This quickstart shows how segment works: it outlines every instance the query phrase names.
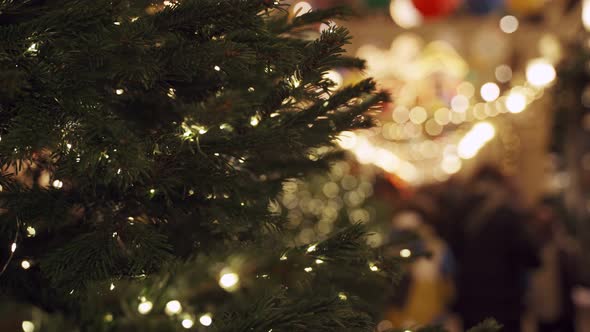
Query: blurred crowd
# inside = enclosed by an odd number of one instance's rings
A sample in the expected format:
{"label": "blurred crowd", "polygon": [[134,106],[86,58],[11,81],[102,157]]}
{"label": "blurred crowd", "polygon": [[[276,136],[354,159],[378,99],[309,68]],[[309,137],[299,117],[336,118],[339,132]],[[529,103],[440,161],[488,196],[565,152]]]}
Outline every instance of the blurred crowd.
{"label": "blurred crowd", "polygon": [[502,325],[505,332],[571,332],[576,331],[576,305],[581,305],[588,292],[580,246],[558,211],[558,200],[552,197],[543,198],[534,206],[527,206],[512,181],[494,166],[482,166],[470,179],[461,181],[453,179],[445,183],[421,188],[411,195],[395,213],[390,226],[389,247],[397,254],[406,257],[410,255],[426,256],[412,260],[402,281],[402,290],[392,296],[385,319],[393,325],[409,328],[425,324],[440,324],[452,331],[462,331],[492,317]]}

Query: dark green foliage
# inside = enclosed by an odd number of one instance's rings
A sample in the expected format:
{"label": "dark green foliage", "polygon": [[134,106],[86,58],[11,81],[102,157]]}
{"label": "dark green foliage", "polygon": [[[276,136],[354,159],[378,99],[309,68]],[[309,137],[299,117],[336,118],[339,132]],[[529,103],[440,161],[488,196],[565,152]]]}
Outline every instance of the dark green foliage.
{"label": "dark green foliage", "polygon": [[[182,331],[182,315],[167,316],[162,312],[167,300],[178,299],[195,322],[199,314],[210,311],[214,317],[210,331],[372,331],[373,321],[366,304],[353,294],[367,283],[391,284],[391,278],[382,271],[397,272],[397,262],[389,262],[367,247],[363,227],[353,226],[316,245],[316,252],[308,247],[286,248],[281,234],[285,219],[269,210],[269,204],[277,197],[285,180],[303,175],[310,169],[326,168],[334,154],[308,159],[313,148],[331,145],[338,132],[371,125],[366,113],[388,98],[377,92],[371,79],[334,91],[334,82],[326,78],[327,71],[342,67],[362,69],[364,62],[341,55],[349,37],[346,29],[334,27],[310,39],[309,26],[346,13],[340,9],[309,13],[291,20],[283,6],[260,0],[184,0],[170,6],[138,1],[29,0],[25,1],[0,0],[0,163],[2,167],[0,205],[1,264],[8,263],[0,284],[6,303],[38,308],[35,323],[39,331]],[[229,293],[217,285],[222,269],[230,268],[240,276],[239,290]],[[149,315],[140,315],[136,310],[142,296],[155,304]],[[33,264],[27,271],[19,267],[23,259]],[[16,237],[17,249],[9,259],[9,249]],[[380,272],[370,272],[369,264],[380,266]]]}

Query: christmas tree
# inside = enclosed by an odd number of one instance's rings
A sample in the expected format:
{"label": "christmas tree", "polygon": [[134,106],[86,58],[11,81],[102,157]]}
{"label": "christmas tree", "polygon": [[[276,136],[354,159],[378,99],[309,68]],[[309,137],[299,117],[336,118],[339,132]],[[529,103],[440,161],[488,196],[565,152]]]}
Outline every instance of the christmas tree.
{"label": "christmas tree", "polygon": [[[364,62],[343,55],[343,47],[350,39],[346,29],[328,23],[344,13],[339,9],[293,14],[276,0],[191,0],[155,2],[124,0],[37,0],[23,1],[1,0],[0,5],[0,143],[1,178],[0,251],[1,330],[46,331],[170,331],[190,329],[204,331],[372,331],[376,321],[369,303],[362,299],[363,284],[389,285],[399,264],[367,246],[366,232],[359,224],[335,232],[318,242],[293,247],[284,241],[285,219],[276,200],[285,184],[313,170],[326,169],[339,154],[332,146],[339,132],[371,125],[367,112],[378,109],[387,96],[375,90],[375,83],[369,79],[339,89],[327,74],[335,68],[363,69]],[[327,25],[319,35],[309,34],[323,22]]]}
{"label": "christmas tree", "polygon": [[12,303],[36,308],[37,318],[25,317],[22,328],[100,330],[182,330],[196,323],[213,331],[279,331],[370,330],[373,322],[340,281],[350,281],[351,270],[369,274],[386,268],[368,250],[361,227],[345,229],[322,242],[288,249],[281,239],[283,220],[275,210],[277,197],[285,181],[329,164],[331,153],[318,154],[317,148],[329,146],[339,131],[370,125],[370,119],[362,115],[386,99],[369,79],[334,92],[334,84],[325,74],[335,67],[362,68],[362,61],[342,56],[342,47],[349,39],[346,29],[331,26],[315,39],[306,38],[309,25],[340,15],[341,11],[311,12],[290,19],[285,7],[271,1],[186,1],[156,5],[138,1],[99,1],[2,1],[0,9],[1,84],[0,91],[2,184],[2,291]]}

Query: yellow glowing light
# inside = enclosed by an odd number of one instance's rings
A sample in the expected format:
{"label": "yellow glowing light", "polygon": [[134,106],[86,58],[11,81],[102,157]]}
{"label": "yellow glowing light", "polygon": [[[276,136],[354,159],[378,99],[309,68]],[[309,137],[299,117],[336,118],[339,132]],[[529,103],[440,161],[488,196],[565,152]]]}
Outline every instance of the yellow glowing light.
{"label": "yellow glowing light", "polygon": [[317,249],[317,245],[313,244],[315,245],[310,245],[307,250],[307,252],[313,252]]}
{"label": "yellow glowing light", "polygon": [[407,249],[402,249],[400,252],[400,256],[406,258],[410,257],[412,254],[411,250]]}
{"label": "yellow glowing light", "polygon": [[109,288],[111,291],[115,289],[115,287],[114,283],[111,283]]}
{"label": "yellow glowing light", "polygon": [[212,318],[211,314],[207,313],[205,314],[204,314],[199,317],[199,321],[201,325],[206,326],[210,326],[212,323]]}
{"label": "yellow glowing light", "polygon": [[175,95],[176,90],[173,88],[169,88],[167,95],[169,97],[174,99],[175,97],[176,99],[176,93]]}
{"label": "yellow glowing light", "polygon": [[34,237],[36,235],[36,231],[34,227],[30,226],[27,226],[26,230],[27,232],[27,237]]}
{"label": "yellow glowing light", "polygon": [[21,267],[26,270],[30,268],[31,266],[30,262],[26,260],[23,260],[21,263]]}
{"label": "yellow glowing light", "polygon": [[316,259],[315,262],[315,263],[319,265],[324,263],[324,261],[320,259]]}
{"label": "yellow glowing light", "polygon": [[336,90],[342,86],[343,82],[343,78],[341,74],[336,71],[332,70],[330,70],[323,76],[326,78],[332,81],[335,85],[330,89],[335,90]]}
{"label": "yellow glowing light", "polygon": [[16,243],[12,243],[11,246],[10,250],[12,251],[10,252],[15,252],[17,248],[17,244]]}
{"label": "yellow glowing light", "polygon": [[230,272],[222,272],[221,276],[219,279],[219,285],[226,290],[231,291],[235,290],[237,288],[239,281],[239,277],[236,273]]}
{"label": "yellow glowing light", "polygon": [[467,109],[469,106],[469,100],[466,96],[460,95],[455,95],[451,100],[451,108],[456,112],[460,113],[464,113]]}
{"label": "yellow glowing light", "polygon": [[509,112],[514,113],[519,113],[525,110],[527,103],[526,97],[521,93],[519,92],[513,92],[506,98],[505,105]]}
{"label": "yellow glowing light", "polygon": [[116,89],[115,92],[117,95],[122,95],[124,93],[124,89]]}
{"label": "yellow glowing light", "polygon": [[474,85],[469,82],[466,81],[461,83],[457,86],[457,90],[458,94],[462,95],[468,98],[470,98],[474,96],[475,90]]}
{"label": "yellow glowing light", "polygon": [[422,107],[418,106],[413,108],[412,108],[409,114],[410,121],[415,124],[420,124],[426,121],[428,117],[428,115],[426,109]]}
{"label": "yellow glowing light", "polygon": [[469,159],[474,157],[484,145],[492,139],[495,135],[495,128],[490,123],[486,122],[479,122],[466,134],[460,142],[457,148],[459,157],[465,159]]}
{"label": "yellow glowing light", "polygon": [[309,273],[310,272],[314,271],[313,270],[313,268],[311,267],[307,267],[303,269],[305,270],[304,271]]}
{"label": "yellow glowing light", "polygon": [[442,126],[446,125],[451,122],[451,114],[449,109],[445,108],[442,108],[437,110],[434,114],[434,118],[437,123]]}
{"label": "yellow glowing light", "polygon": [[495,68],[495,76],[498,81],[502,83],[506,83],[512,79],[512,69],[507,65],[501,65]]}
{"label": "yellow glowing light", "polygon": [[59,189],[63,187],[63,182],[60,180],[56,180],[58,179],[54,180],[52,184],[54,188]]}
{"label": "yellow glowing light", "polygon": [[491,102],[495,100],[499,97],[500,93],[500,89],[498,85],[497,84],[492,82],[488,82],[481,86],[480,93],[482,97],[485,101]]}
{"label": "yellow glowing light", "polygon": [[182,307],[180,302],[176,300],[172,300],[168,302],[167,301],[165,308],[165,313],[168,315],[172,315],[180,313],[182,311]]}
{"label": "yellow glowing light", "polygon": [[583,24],[586,30],[590,31],[590,0],[585,0],[583,1],[582,14],[582,18]]}
{"label": "yellow glowing light", "polygon": [[36,43],[32,43],[27,50],[29,52],[37,52],[38,50],[38,45]]}
{"label": "yellow glowing light", "polygon": [[337,141],[340,146],[345,149],[351,149],[355,147],[357,143],[357,136],[354,132],[348,131],[343,131],[338,136]]}
{"label": "yellow glowing light", "polygon": [[343,301],[346,301],[348,298],[346,294],[342,292],[341,291],[338,295],[339,299]]}
{"label": "yellow glowing light", "polygon": [[254,127],[258,125],[259,124],[259,120],[258,116],[252,116],[250,119],[250,125]]}
{"label": "yellow glowing light", "polygon": [[153,304],[151,301],[143,300],[138,306],[138,312],[143,315],[145,315],[149,313],[152,309],[153,308]]}
{"label": "yellow glowing light", "polygon": [[312,7],[308,2],[304,1],[300,1],[293,6],[293,14],[294,12],[296,16],[300,16],[307,13],[312,10]]}
{"label": "yellow glowing light", "polygon": [[182,328],[189,329],[193,327],[194,323],[194,321],[193,320],[189,318],[186,318],[181,321]]}
{"label": "yellow glowing light", "polygon": [[556,76],[556,71],[552,64],[545,60],[541,58],[532,60],[527,64],[526,73],[527,81],[534,86],[538,87],[542,87],[546,86],[555,80]]}
{"label": "yellow glowing light", "polygon": [[29,321],[23,321],[21,325],[23,332],[33,332],[35,328],[35,326],[33,322]]}
{"label": "yellow glowing light", "polygon": [[369,269],[374,272],[375,272],[379,271],[379,267],[374,264],[375,263],[370,263],[369,265]]}
{"label": "yellow glowing light", "polygon": [[392,0],[390,3],[390,14],[394,22],[401,27],[407,29],[412,28],[418,26],[422,23],[423,19],[422,15],[418,11],[413,4],[411,0]]}
{"label": "yellow glowing light", "polygon": [[511,15],[507,15],[507,16],[502,17],[500,21],[500,27],[502,31],[508,34],[510,34],[514,32],[518,29],[519,25],[519,22],[517,18]]}
{"label": "yellow glowing light", "polygon": [[458,157],[454,156],[445,156],[442,161],[441,164],[441,169],[447,174],[451,175],[456,173],[460,170],[462,166],[462,162],[461,161]]}

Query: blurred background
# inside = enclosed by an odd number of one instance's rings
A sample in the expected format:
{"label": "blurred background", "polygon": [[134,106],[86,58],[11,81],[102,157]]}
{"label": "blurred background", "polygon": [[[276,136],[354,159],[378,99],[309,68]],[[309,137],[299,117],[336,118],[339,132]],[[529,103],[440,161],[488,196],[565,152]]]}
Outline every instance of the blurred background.
{"label": "blurred background", "polygon": [[[369,240],[373,246],[382,248],[386,255],[408,260],[401,290],[389,296],[382,308],[380,332],[397,325],[407,328],[428,323],[441,324],[456,332],[488,317],[496,317],[507,331],[590,331],[590,55],[590,0],[308,0],[288,1],[293,17],[315,9],[344,5],[352,7],[354,15],[345,21],[327,22],[317,27],[317,33],[341,25],[351,30],[352,39],[345,52],[367,60],[366,72],[333,71],[326,74],[342,87],[368,76],[374,77],[381,89],[392,93],[392,101],[377,115],[374,128],[340,134],[337,142],[347,155],[346,161],[336,163],[328,173],[318,173],[305,180],[287,183],[278,209],[289,217],[295,243],[304,244],[327,235],[338,223],[366,223],[373,232]],[[324,152],[319,150],[308,157],[312,160]]]}

